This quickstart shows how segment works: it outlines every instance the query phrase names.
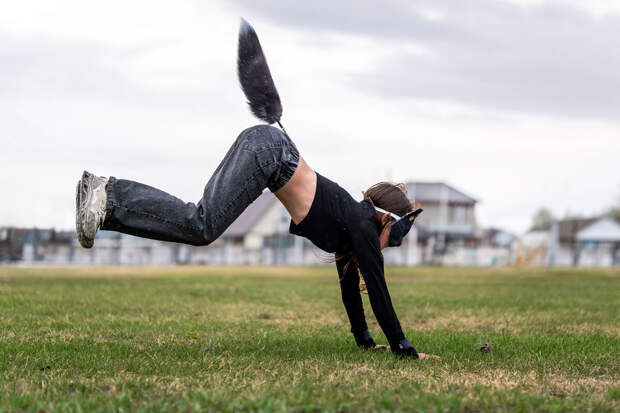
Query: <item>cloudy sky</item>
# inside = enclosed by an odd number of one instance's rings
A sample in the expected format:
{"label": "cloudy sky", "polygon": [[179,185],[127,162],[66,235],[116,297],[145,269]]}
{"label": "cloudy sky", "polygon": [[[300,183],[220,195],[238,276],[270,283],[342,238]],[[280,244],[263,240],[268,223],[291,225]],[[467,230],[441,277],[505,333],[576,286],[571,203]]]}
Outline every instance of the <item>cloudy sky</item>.
{"label": "cloudy sky", "polygon": [[238,133],[256,122],[248,111],[235,76],[236,42],[240,15],[252,23],[259,35],[284,105],[283,123],[312,168],[338,182],[359,199],[360,191],[379,180],[445,181],[477,198],[479,224],[524,232],[536,210],[545,205],[557,216],[598,214],[620,199],[620,1],[477,0],[292,2],[288,1],[60,1],[10,1],[0,9],[0,182],[4,194],[0,206],[0,225],[72,228],[74,219],[74,189],[82,170],[145,182],[194,203],[200,198],[203,186]]}

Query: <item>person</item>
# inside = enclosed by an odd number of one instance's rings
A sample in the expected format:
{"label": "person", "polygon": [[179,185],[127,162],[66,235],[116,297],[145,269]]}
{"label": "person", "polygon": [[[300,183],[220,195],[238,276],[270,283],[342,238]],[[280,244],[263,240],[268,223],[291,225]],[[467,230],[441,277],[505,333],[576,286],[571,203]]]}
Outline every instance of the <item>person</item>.
{"label": "person", "polygon": [[110,230],[147,238],[196,245],[208,245],[218,238],[235,219],[268,187],[291,215],[290,232],[308,239],[322,250],[335,254],[343,302],[351,325],[351,331],[358,346],[365,348],[375,348],[376,344],[368,331],[359,286],[358,268],[365,282],[373,312],[394,353],[415,358],[421,357],[404,335],[390,298],[384,275],[382,249],[388,247],[392,224],[397,220],[393,215],[405,215],[413,210],[413,203],[408,199],[403,187],[385,182],[375,185],[366,191],[362,202],[355,201],[349,193],[334,182],[313,170],[299,153],[293,141],[279,129],[266,125],[257,125],[244,130],[235,141],[204,188],[203,196],[198,203],[187,203],[159,189],[130,180],[100,177],[85,171],[77,184],[76,207],[76,229],[79,242],[85,249],[93,246],[97,229]]}
{"label": "person", "polygon": [[[368,330],[359,285],[361,273],[366,285],[372,309],[393,353],[414,359],[432,357],[418,352],[405,336],[393,307],[385,279],[382,250],[389,246],[398,246],[420,212],[408,198],[404,186],[383,182],[370,187],[359,202],[336,183],[316,172],[307,164],[286,132],[268,125],[255,125],[241,132],[205,186],[201,199],[196,203],[187,203],[159,189],[131,180],[101,177],[84,171],[76,189],[76,230],[79,242],[85,248],[92,247],[98,230],[110,230],[147,238],[199,246],[208,245],[218,238],[247,207],[268,187],[291,215],[290,233],[307,238],[320,249],[334,254],[341,287],[342,298],[356,344],[363,349],[377,349],[386,346],[377,346]],[[239,76],[254,113],[270,123],[280,120],[281,108],[274,84],[269,85],[269,98],[261,100],[266,94],[262,91],[259,99],[249,91],[242,72],[248,68],[242,60],[249,35],[252,54],[248,59],[254,64],[262,58],[262,66],[251,70],[245,80],[254,81],[260,72],[260,87],[272,81],[254,31],[244,20],[240,33]]]}

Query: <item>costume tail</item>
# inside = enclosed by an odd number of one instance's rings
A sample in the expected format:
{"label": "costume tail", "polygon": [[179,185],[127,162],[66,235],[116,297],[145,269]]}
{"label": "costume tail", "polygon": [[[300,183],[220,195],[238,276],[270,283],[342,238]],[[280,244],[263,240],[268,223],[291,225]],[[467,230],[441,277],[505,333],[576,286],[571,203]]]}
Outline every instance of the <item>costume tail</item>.
{"label": "costume tail", "polygon": [[241,21],[238,48],[238,74],[242,89],[247,99],[252,113],[259,118],[270,124],[280,121],[282,114],[282,107],[278,92],[272,79],[268,65],[256,33],[250,24],[242,18]]}

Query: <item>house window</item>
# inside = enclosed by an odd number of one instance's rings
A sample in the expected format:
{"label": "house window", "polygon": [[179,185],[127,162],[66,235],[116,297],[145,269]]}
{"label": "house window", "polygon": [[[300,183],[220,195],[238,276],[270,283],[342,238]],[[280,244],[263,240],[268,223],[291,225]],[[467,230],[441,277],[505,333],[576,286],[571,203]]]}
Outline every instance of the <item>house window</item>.
{"label": "house window", "polygon": [[466,206],[458,205],[456,205],[451,207],[451,214],[450,221],[455,224],[467,224],[468,222],[468,210]]}

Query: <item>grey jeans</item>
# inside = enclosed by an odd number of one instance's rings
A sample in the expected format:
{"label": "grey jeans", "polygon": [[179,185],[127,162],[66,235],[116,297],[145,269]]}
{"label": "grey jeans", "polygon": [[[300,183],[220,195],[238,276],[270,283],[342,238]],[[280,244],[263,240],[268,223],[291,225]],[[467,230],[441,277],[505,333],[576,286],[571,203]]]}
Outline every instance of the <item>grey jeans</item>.
{"label": "grey jeans", "polygon": [[278,129],[264,124],[248,128],[241,133],[227,153],[204,188],[202,199],[196,203],[187,203],[163,191],[137,182],[111,177],[107,185],[107,202],[105,219],[101,227],[102,230],[111,230],[147,238],[184,243],[194,245],[206,245],[217,239],[248,206],[268,187],[273,193],[284,186],[292,176],[298,166],[299,156],[297,148],[288,136]]}

